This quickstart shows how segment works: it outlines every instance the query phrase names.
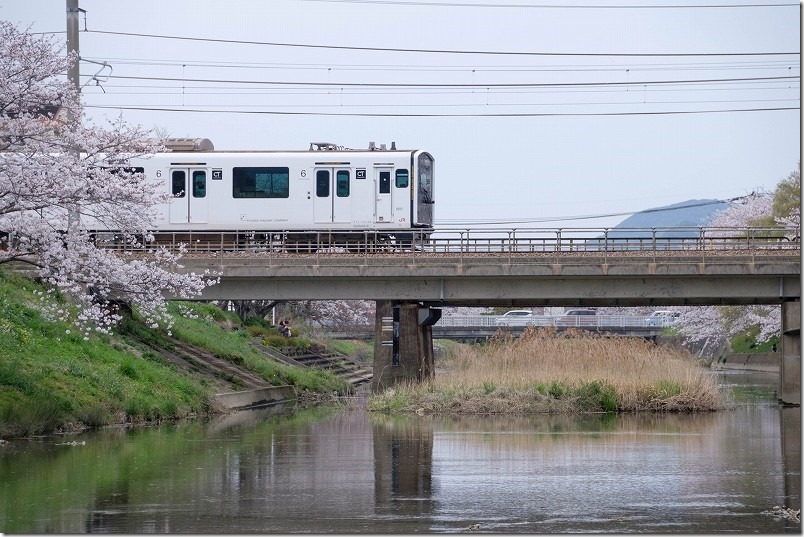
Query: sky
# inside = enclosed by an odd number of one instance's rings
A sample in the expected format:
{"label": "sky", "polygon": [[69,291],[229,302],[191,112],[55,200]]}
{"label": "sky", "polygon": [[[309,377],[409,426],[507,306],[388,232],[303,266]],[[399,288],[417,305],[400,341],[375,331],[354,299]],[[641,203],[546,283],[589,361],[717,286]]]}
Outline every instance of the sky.
{"label": "sky", "polygon": [[[437,228],[496,226],[602,228],[616,225],[634,212],[693,199],[731,199],[758,190],[770,191],[799,166],[801,151],[800,71],[801,5],[791,0],[230,0],[137,0],[79,0],[82,93],[88,120],[99,125],[118,117],[173,137],[209,138],[217,149],[308,149],[310,142],[328,142],[359,150],[372,142],[428,151],[435,157],[435,217]],[[57,45],[66,42],[66,0],[0,0],[0,18],[35,32],[50,32]]]}

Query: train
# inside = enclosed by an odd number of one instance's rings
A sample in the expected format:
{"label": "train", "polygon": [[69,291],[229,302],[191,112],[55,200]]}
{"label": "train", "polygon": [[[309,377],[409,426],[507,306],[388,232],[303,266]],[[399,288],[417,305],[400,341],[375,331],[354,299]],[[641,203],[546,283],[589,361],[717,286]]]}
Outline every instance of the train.
{"label": "train", "polygon": [[427,240],[433,231],[434,213],[434,157],[426,151],[397,149],[395,142],[390,145],[369,143],[368,149],[348,149],[331,143],[313,142],[308,149],[280,151],[217,150],[208,139],[173,139],[166,142],[169,151],[129,159],[129,170],[144,173],[146,181],[158,183],[159,189],[170,194],[170,202],[158,207],[154,231],[157,238],[198,236],[206,232],[224,233],[233,232],[239,241],[310,245],[314,240],[320,247],[322,241],[331,244],[387,244],[410,247],[413,241]]}

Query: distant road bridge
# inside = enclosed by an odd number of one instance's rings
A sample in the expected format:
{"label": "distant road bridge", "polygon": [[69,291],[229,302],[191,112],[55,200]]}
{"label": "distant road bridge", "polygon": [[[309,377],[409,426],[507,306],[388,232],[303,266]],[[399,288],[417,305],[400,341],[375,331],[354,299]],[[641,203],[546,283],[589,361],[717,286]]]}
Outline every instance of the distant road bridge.
{"label": "distant road bridge", "polygon": [[[484,340],[499,332],[504,332],[519,336],[527,327],[555,327],[559,332],[571,328],[610,334],[648,338],[654,338],[662,333],[672,323],[665,320],[647,316],[601,315],[588,317],[548,316],[533,316],[527,319],[527,322],[507,323],[505,317],[493,315],[453,315],[441,318],[432,328],[433,339],[450,339],[462,341]],[[328,337],[336,339],[374,339],[374,327],[367,326],[344,330],[327,332]]]}

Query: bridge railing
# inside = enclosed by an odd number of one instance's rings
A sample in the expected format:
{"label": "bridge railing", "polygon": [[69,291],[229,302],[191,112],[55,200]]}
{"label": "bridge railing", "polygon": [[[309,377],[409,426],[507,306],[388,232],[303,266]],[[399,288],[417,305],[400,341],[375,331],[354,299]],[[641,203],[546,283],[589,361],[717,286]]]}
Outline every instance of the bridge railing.
{"label": "bridge railing", "polygon": [[539,229],[529,228],[504,230],[488,228],[472,229],[439,229],[421,246],[424,251],[470,253],[503,252],[551,253],[556,252],[607,252],[618,253],[632,251],[652,252],[657,251],[691,251],[773,249],[800,249],[800,231],[796,228],[760,227],[675,227],[671,228],[571,228]]}
{"label": "bridge railing", "polygon": [[509,326],[525,326],[529,325],[539,327],[553,326],[560,327],[601,328],[667,327],[673,325],[673,320],[665,317],[659,317],[624,315],[596,315],[588,316],[566,315],[536,315],[523,319],[513,319],[502,316],[489,315],[455,316],[440,317],[437,326],[472,327],[494,327],[505,328]]}
{"label": "bridge railing", "polygon": [[493,254],[513,256],[530,255],[567,255],[578,254],[613,255],[694,253],[698,255],[714,255],[730,251],[749,252],[784,252],[800,250],[800,229],[773,227],[677,227],[673,228],[531,228],[511,229],[489,228],[443,228],[433,232],[425,231],[406,232],[395,238],[392,231],[379,232],[357,231],[312,231],[301,233],[273,233],[246,231],[209,232],[201,231],[153,233],[154,241],[141,246],[120,239],[118,234],[101,232],[94,234],[97,244],[106,248],[131,251],[152,249],[154,244],[176,250],[183,248],[190,252],[224,255],[230,253],[262,253],[268,256],[283,254],[367,255],[386,254],[415,256],[425,254],[443,254],[462,255]]}

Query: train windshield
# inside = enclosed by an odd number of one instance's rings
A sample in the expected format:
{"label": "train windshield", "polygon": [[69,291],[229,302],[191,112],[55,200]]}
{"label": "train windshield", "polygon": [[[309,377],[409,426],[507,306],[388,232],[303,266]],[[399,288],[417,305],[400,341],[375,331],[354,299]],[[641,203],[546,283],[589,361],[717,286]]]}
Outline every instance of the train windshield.
{"label": "train windshield", "polygon": [[416,224],[420,226],[432,227],[433,223],[433,177],[434,159],[429,153],[420,153],[417,160],[418,199],[417,200],[417,215]]}

